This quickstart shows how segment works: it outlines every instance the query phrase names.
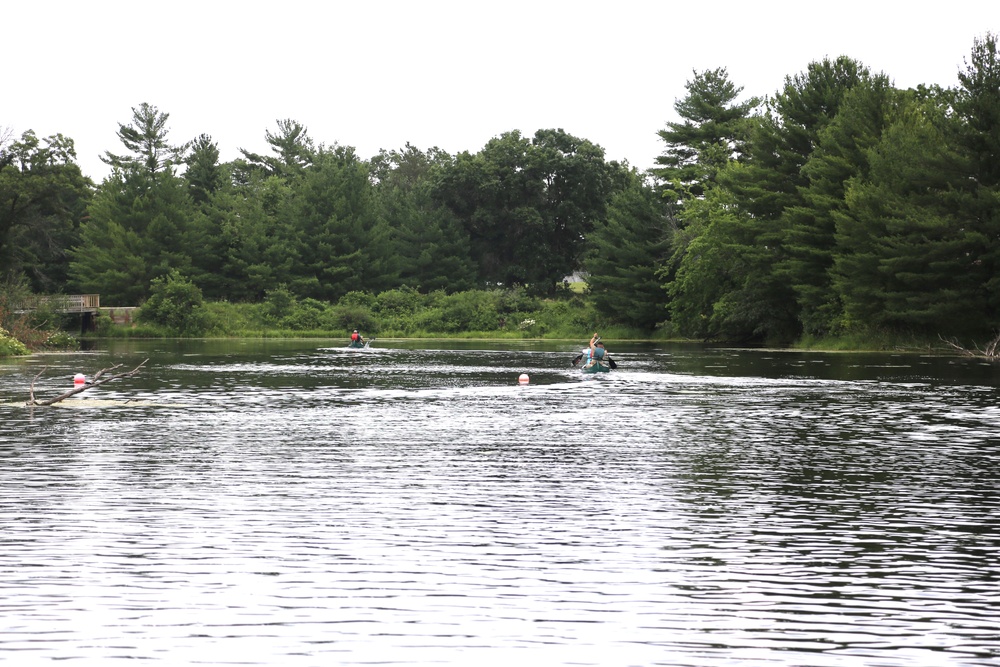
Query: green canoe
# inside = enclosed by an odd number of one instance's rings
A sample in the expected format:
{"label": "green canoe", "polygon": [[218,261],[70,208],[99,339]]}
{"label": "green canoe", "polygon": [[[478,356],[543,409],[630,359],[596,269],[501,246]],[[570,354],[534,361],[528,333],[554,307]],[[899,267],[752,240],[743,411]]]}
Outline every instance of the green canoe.
{"label": "green canoe", "polygon": [[611,367],[607,360],[591,360],[581,368],[582,372],[586,374],[603,373],[611,371]]}

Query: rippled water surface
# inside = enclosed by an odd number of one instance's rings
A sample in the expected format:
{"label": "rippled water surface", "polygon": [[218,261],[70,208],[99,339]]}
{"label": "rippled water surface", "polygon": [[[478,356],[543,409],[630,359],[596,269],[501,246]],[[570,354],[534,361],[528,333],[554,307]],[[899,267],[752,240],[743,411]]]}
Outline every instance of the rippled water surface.
{"label": "rippled water surface", "polygon": [[[658,665],[877,666],[1000,665],[1000,369],[970,360],[909,355],[814,354],[674,346],[612,345],[618,371],[584,378],[568,364],[578,349],[561,344],[417,343],[378,340],[370,351],[348,351],[338,342],[145,342],[0,364],[0,662],[81,664],[324,665]],[[32,380],[39,399],[70,389],[73,375],[122,363],[124,371],[149,358],[142,371],[48,407],[24,407]]]}

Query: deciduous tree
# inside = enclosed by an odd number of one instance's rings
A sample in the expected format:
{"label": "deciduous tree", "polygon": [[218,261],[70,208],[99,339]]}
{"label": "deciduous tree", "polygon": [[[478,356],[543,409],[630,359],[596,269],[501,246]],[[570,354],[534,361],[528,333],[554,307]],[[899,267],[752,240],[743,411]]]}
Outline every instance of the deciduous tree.
{"label": "deciduous tree", "polygon": [[93,183],[84,176],[76,162],[74,141],[59,134],[40,139],[30,130],[23,133],[19,139],[0,144],[0,266],[6,274],[23,274],[35,292],[58,292],[63,290],[67,279],[66,254],[69,248],[76,243],[79,224],[92,194]]}
{"label": "deciduous tree", "polygon": [[613,185],[611,165],[605,162],[603,148],[559,130],[539,130],[531,141],[515,130],[493,139],[476,155],[465,153],[458,155],[454,164],[443,170],[435,188],[435,197],[459,217],[468,233],[482,284],[523,285],[539,293],[552,293],[560,279],[579,267],[587,237],[596,220],[603,218]]}

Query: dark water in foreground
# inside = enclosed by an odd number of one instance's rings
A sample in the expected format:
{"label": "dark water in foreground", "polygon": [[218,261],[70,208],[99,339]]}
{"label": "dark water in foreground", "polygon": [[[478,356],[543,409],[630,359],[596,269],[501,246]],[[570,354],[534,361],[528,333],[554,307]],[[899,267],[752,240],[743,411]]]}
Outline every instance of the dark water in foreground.
{"label": "dark water in foreground", "polygon": [[[0,660],[18,664],[385,665],[607,665],[926,666],[1000,665],[1000,368],[965,360],[904,355],[811,354],[672,346],[611,346],[620,370],[584,379],[569,366],[575,347],[543,344],[488,350],[490,343],[410,344],[379,340],[370,352],[346,351],[340,342],[135,342],[93,352],[0,362]],[[30,380],[43,369],[35,394],[48,397],[71,387],[72,376],[122,362],[128,369],[147,358],[144,371],[49,408],[23,408]]]}

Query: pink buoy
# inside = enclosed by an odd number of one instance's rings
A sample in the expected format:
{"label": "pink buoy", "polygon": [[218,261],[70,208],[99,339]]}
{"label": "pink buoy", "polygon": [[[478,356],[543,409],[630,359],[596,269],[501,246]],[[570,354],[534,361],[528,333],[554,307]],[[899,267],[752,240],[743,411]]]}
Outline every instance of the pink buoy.
{"label": "pink buoy", "polygon": [[529,382],[529,376],[523,373],[519,376],[518,380],[519,384],[528,384]]}
{"label": "pink buoy", "polygon": [[78,386],[86,383],[86,379],[85,375],[81,373],[77,373],[74,377],[74,385]]}

